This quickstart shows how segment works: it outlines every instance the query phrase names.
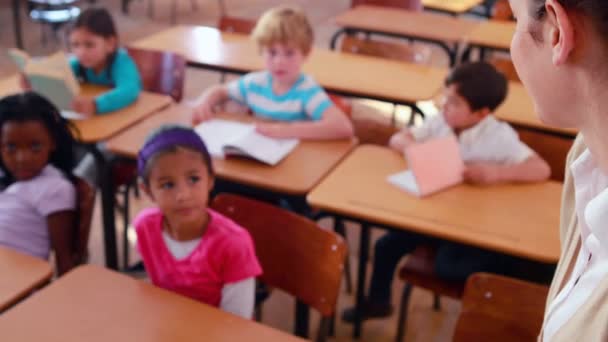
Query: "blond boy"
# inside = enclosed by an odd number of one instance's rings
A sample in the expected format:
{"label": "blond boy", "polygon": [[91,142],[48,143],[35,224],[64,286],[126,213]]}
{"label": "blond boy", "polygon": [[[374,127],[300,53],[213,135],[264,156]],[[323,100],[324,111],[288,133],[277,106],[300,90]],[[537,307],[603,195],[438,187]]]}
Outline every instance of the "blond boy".
{"label": "blond boy", "polygon": [[197,123],[213,117],[219,105],[231,100],[247,106],[256,116],[273,121],[257,124],[257,130],[262,134],[277,138],[322,139],[333,139],[346,138],[353,135],[353,128],[347,116],[337,109],[323,89],[309,76],[302,73],[301,67],[311,52],[314,37],[312,28],[305,14],[299,8],[280,6],[267,11],[259,20],[252,34],[260,49],[266,69],[262,71],[250,73],[225,85],[214,86],[205,91],[199,104],[194,111],[193,121]]}

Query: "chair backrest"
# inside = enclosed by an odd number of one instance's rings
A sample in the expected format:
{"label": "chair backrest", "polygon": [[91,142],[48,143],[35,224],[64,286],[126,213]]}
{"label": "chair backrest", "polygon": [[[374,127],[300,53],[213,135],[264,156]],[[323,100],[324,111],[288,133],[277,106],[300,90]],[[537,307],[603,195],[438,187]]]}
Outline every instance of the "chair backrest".
{"label": "chair backrest", "polygon": [[526,144],[548,163],[551,169],[551,179],[558,181],[563,182],[565,173],[566,159],[568,153],[574,141],[574,137],[570,138],[551,135],[536,131],[520,127],[515,127],[522,141]]}
{"label": "chair backrest", "polygon": [[231,219],[249,231],[254,241],[257,255],[263,270],[263,275],[259,278],[269,286],[278,288],[294,296],[304,303],[317,310],[324,317],[330,317],[335,311],[347,248],[343,239],[334,232],[323,230],[312,221],[296,214],[268,204],[234,195],[222,194],[216,197],[210,207]]}
{"label": "chair backrest", "polygon": [[95,201],[95,188],[91,186],[88,182],[82,179],[77,179],[76,185],[77,199],[77,217],[76,228],[73,241],[73,255],[77,264],[81,264],[86,262],[88,257],[88,244]]}
{"label": "chair backrest", "polygon": [[422,0],[351,0],[351,7],[354,7],[358,5],[373,5],[398,8],[409,10],[423,10]]}
{"label": "chair backrest", "polygon": [[497,56],[492,57],[488,62],[494,66],[497,70],[504,74],[505,77],[510,81],[521,82],[514,65],[510,57],[504,56]]}
{"label": "chair backrest", "polygon": [[177,102],[182,101],[183,93],[186,64],[185,58],[172,52],[136,48],[128,46],[127,50],[129,55],[134,59],[141,76],[144,90],[170,96]]}
{"label": "chair backrest", "polygon": [[218,27],[220,31],[237,33],[246,34],[250,34],[253,30],[257,21],[244,18],[233,17],[229,16],[221,16],[219,20]]}
{"label": "chair backrest", "polygon": [[390,59],[409,62],[416,62],[416,55],[414,49],[410,46],[401,43],[397,43],[381,41],[350,35],[345,35],[341,41],[341,51],[349,53],[359,54],[363,55]]}
{"label": "chair backrest", "polygon": [[548,288],[540,285],[501,276],[482,273],[472,274],[467,281],[462,302],[462,309],[456,327],[453,341],[457,342],[466,341],[491,341],[495,342],[508,341],[536,341],[541,328]]}
{"label": "chair backrest", "polygon": [[508,0],[497,0],[494,4],[492,8],[491,18],[495,20],[498,20],[509,21],[513,19],[513,13],[512,11]]}

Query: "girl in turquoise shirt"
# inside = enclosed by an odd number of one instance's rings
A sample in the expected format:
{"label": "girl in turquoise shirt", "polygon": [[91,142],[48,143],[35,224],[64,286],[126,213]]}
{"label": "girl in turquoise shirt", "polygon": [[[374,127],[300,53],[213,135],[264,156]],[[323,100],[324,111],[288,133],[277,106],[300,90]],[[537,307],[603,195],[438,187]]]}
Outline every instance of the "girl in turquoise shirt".
{"label": "girl in turquoise shirt", "polygon": [[102,114],[118,110],[127,106],[135,101],[142,89],[142,82],[136,65],[125,49],[118,47],[118,36],[114,22],[109,12],[103,8],[90,8],[83,11],[75,21],[69,36],[71,50],[74,56],[70,59],[70,64],[76,76],[81,82],[111,87],[112,89],[95,97],[81,95],[74,98],[73,109],[77,112],[90,115]]}

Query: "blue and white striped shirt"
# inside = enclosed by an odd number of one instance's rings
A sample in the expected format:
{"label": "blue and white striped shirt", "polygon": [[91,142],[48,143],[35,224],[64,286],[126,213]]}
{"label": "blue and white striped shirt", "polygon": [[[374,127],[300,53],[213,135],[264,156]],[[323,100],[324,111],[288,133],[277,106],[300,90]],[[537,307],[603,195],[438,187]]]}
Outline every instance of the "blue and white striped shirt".
{"label": "blue and white striped shirt", "polygon": [[308,75],[301,74],[290,90],[283,94],[277,95],[273,92],[272,83],[272,75],[267,71],[260,71],[247,74],[237,80],[230,82],[227,86],[230,98],[249,107],[257,116],[279,121],[290,121],[321,120],[323,113],[333,104],[321,86]]}

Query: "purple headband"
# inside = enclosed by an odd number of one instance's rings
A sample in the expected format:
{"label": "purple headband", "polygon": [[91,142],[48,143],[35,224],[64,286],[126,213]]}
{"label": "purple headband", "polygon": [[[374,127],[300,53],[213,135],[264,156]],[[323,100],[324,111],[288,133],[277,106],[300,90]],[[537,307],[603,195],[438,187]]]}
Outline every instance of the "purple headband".
{"label": "purple headband", "polygon": [[196,132],[191,129],[177,127],[162,132],[157,135],[148,141],[145,144],[138,154],[138,172],[140,176],[143,176],[146,165],[150,157],[151,157],[159,151],[174,146],[186,146],[205,153],[207,149],[203,141]]}

